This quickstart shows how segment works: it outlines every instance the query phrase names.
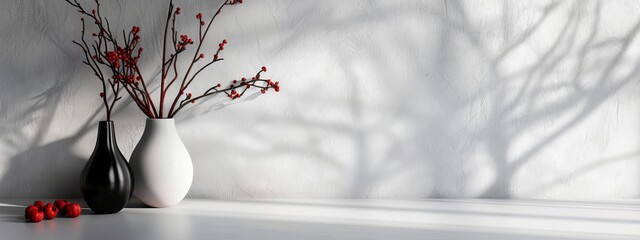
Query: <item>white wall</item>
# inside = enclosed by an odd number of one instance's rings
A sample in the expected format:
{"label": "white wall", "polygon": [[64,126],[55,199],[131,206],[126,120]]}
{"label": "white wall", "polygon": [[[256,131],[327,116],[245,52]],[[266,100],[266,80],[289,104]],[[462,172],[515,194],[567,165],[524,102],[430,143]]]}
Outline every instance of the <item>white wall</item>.
{"label": "white wall", "polygon": [[[178,116],[178,129],[194,160],[195,174],[189,197],[226,198],[267,197],[369,197],[373,198],[482,197],[591,198],[640,197],[640,38],[640,4],[636,1],[311,1],[272,1],[251,1],[225,9],[209,39],[212,48],[223,38],[229,39],[224,61],[207,72],[195,89],[204,89],[208,83],[253,74],[262,64],[269,67],[268,75],[283,85],[281,93],[247,98],[235,103],[216,97]],[[61,0],[3,0],[0,17],[0,197],[79,197],[78,176],[95,143],[97,121],[105,118],[98,95],[98,82],[81,62],[81,52],[71,41],[79,37],[79,15]],[[167,1],[104,1],[103,5],[115,28],[129,28],[135,24],[141,26],[146,56],[143,63],[147,75],[158,71],[160,38]],[[114,115],[121,149],[128,157],[141,134],[145,117],[127,100]],[[209,17],[219,1],[184,1],[177,2],[183,9],[182,29],[195,33],[195,15],[200,8]]]}

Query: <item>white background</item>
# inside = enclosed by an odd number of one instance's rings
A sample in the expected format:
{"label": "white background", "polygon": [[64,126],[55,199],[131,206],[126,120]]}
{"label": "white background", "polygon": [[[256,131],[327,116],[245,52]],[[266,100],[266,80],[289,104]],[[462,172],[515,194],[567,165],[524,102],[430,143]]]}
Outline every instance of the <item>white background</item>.
{"label": "white background", "polygon": [[[283,90],[279,94],[253,95],[235,103],[218,96],[182,112],[177,118],[177,128],[194,161],[194,180],[189,196],[212,198],[296,197],[418,198],[429,197],[601,198],[640,197],[640,38],[640,4],[636,1],[312,1],[251,1],[224,9],[206,43],[207,56],[224,37],[229,40],[221,62],[204,73],[190,91],[200,92],[210,85],[254,74],[264,64],[270,69],[266,75],[281,82]],[[99,82],[82,62],[81,50],[70,42],[80,36],[80,16],[61,0],[2,0],[0,11],[0,197],[79,197],[79,173],[94,147],[98,121],[105,118],[99,95]],[[161,40],[167,1],[103,1],[104,15],[110,18],[114,29],[129,29],[134,25],[141,26],[145,55],[142,62],[147,77],[158,71]],[[127,158],[141,135],[146,117],[128,101],[122,101],[114,115],[119,146]],[[208,18],[221,1],[177,1],[183,12],[178,23],[181,33],[197,34],[195,14],[200,11]],[[79,1],[90,8],[91,1]]]}

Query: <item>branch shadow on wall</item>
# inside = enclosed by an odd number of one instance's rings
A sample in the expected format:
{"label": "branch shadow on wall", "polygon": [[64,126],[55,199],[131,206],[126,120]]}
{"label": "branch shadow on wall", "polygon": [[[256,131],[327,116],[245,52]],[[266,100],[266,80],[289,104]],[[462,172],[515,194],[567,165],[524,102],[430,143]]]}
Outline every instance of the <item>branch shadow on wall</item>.
{"label": "branch shadow on wall", "polygon": [[[414,53],[426,47],[403,29],[389,30],[398,55],[383,55],[386,39],[373,39],[382,46],[367,45],[368,40],[344,33],[361,28],[376,28],[400,13],[412,14],[430,8],[429,2],[415,8],[400,5],[386,6],[382,3],[374,3],[370,11],[355,12],[347,18],[332,18],[336,9],[306,5],[289,14],[293,22],[303,22],[311,27],[292,26],[294,31],[266,53],[276,54],[293,48],[318,33],[335,34],[342,46],[324,46],[339,68],[331,69],[346,80],[341,85],[344,96],[324,96],[318,99],[308,99],[294,94],[282,93],[273,97],[286,98],[292,113],[285,116],[263,115],[256,117],[234,113],[239,117],[254,118],[257,125],[244,129],[244,122],[219,122],[238,129],[239,135],[250,135],[253,141],[266,145],[259,149],[225,140],[227,136],[206,136],[220,139],[215,143],[205,138],[190,149],[208,149],[224,162],[238,156],[251,159],[246,164],[255,165],[285,157],[298,157],[307,164],[322,167],[321,171],[337,175],[340,180],[330,179],[309,169],[299,172],[286,172],[295,178],[311,175],[320,177],[318,188],[323,184],[347,179],[350,183],[332,193],[316,193],[291,183],[296,188],[287,193],[274,191],[267,185],[256,184],[242,164],[230,164],[225,168],[240,193],[218,193],[212,197],[309,196],[372,197],[383,196],[442,197],[471,197],[504,198],[514,197],[513,185],[518,183],[516,174],[529,165],[538,162],[541,156],[564,136],[603,108],[603,104],[635,80],[640,71],[637,59],[628,59],[624,56],[638,33],[639,23],[635,24],[622,38],[603,41],[598,40],[601,10],[600,2],[553,2],[539,10],[541,14],[525,29],[510,37],[510,12],[505,6],[500,17],[503,21],[495,25],[477,25],[463,1],[445,1],[431,16],[440,26],[434,51],[428,62],[415,61]],[[406,81],[389,73],[391,67],[385,59],[395,57],[409,69],[423,74],[413,87],[424,90],[410,91],[392,84],[384,85],[399,99],[378,107],[368,103],[366,88],[369,80],[356,68],[366,66],[381,80]],[[518,195],[537,196],[582,174],[622,161],[628,161],[639,154],[632,151],[621,159],[606,159],[580,168],[568,175],[562,175]],[[482,171],[469,165],[477,148],[483,148],[487,153],[493,179],[482,192],[471,192],[468,176]],[[469,44],[477,55],[486,60],[487,74],[474,77],[481,79],[466,79],[455,74],[466,66],[457,49],[461,41]],[[549,39],[532,57],[532,62],[514,72],[504,72],[504,68],[520,50],[532,42],[541,41],[539,34],[547,34]],[[219,112],[229,105],[242,103],[207,99],[202,105],[214,104],[211,108],[187,108],[178,120],[183,125],[192,119]],[[278,129],[292,129],[305,140],[298,142],[272,142],[272,132],[250,132],[259,127]],[[332,107],[347,114],[347,120],[308,117],[309,107]],[[488,38],[482,30],[503,27],[503,46],[496,51],[490,49],[497,39]],[[206,156],[194,155],[195,174],[200,177],[212,174],[212,169],[200,162],[209,160]],[[337,139],[345,139],[347,156],[337,156],[326,144]],[[566,13],[559,23],[559,31],[550,31],[547,24]],[[323,80],[313,75],[289,80],[311,83]],[[413,133],[401,136],[391,124],[411,129]],[[524,138],[534,139],[523,149],[515,144]],[[389,144],[382,151],[376,143],[381,137]],[[616,48],[612,54],[602,54],[601,49]],[[464,93],[470,83],[478,91]],[[319,85],[314,90],[330,90],[328,85]],[[629,71],[622,71],[623,65],[635,66]],[[433,111],[429,101],[440,107]],[[276,169],[268,164],[262,171]],[[568,64],[576,66],[572,69],[562,67]],[[404,96],[408,92],[422,96]],[[540,133],[535,137],[530,137],[532,131]],[[247,100],[252,101],[258,95],[251,95]],[[571,73],[556,77],[565,70]],[[425,20],[424,27],[434,24]],[[203,194],[191,191],[190,196]],[[315,13],[319,8],[328,12]],[[258,34],[270,34],[268,29]],[[538,129],[547,124],[545,131]]]}
{"label": "branch shadow on wall", "polygon": [[[366,63],[380,79],[404,81],[386,72],[391,68],[385,60],[384,46],[368,46],[364,40],[338,34],[343,48],[327,48],[339,68],[331,71],[339,71],[346,81],[339,86],[345,89],[345,98],[327,96],[313,100],[291,94],[277,95],[286,98],[292,113],[286,116],[264,115],[255,121],[266,127],[294,129],[307,140],[293,143],[272,143],[269,134],[250,133],[255,140],[268,146],[257,150],[230,143],[220,143],[216,151],[240,151],[255,162],[266,161],[289,155],[299,156],[306,161],[318,161],[323,170],[349,176],[351,183],[334,193],[320,196],[363,197],[387,196],[390,191],[397,196],[514,198],[513,184],[519,184],[516,174],[531,164],[539,162],[541,155],[557,145],[558,141],[603,108],[607,101],[634,82],[640,70],[640,61],[626,57],[640,27],[637,21],[621,38],[602,41],[598,38],[602,8],[599,2],[553,2],[540,10],[541,14],[529,26],[512,37],[505,33],[503,46],[493,53],[489,46],[495,45],[495,39],[485,39],[482,31],[496,26],[483,26],[471,19],[462,1],[447,1],[432,15],[441,25],[437,45],[431,59],[433,63],[414,87],[428,89],[411,92],[430,95],[405,97],[403,88],[388,89],[402,100],[374,107],[365,100],[367,79],[356,69]],[[427,7],[373,6],[373,11],[355,12],[351,18],[331,19],[331,12],[316,15],[305,11],[294,13],[291,17],[315,26],[302,30],[295,28],[290,36],[283,38],[286,44],[274,46],[271,53],[277,54],[305,41],[306,37],[318,32],[346,31],[363,27],[372,27],[394,18],[391,14],[406,11],[407,15]],[[573,173],[559,176],[547,182],[541,182],[515,196],[540,196],[555,187],[589,172],[623,161],[637,160],[638,152],[623,154],[624,159],[603,159],[576,169]],[[470,44],[480,58],[487,60],[487,73],[479,80],[459,78],[454,71],[465,71],[457,66],[467,66],[457,55],[455,43],[461,41]],[[479,169],[467,166],[478,148],[484,148],[487,153],[493,179],[482,192],[471,192],[467,175],[479,173]],[[402,39],[412,35],[398,30],[387,34],[395,36],[397,55],[408,59],[396,59],[412,70],[423,71],[425,63],[410,58],[415,51],[425,47],[415,39]],[[546,34],[549,39],[532,57],[532,62],[514,72],[504,72],[504,68],[520,50],[532,42],[541,41],[539,34]],[[269,187],[251,185],[240,166],[231,170],[239,176],[234,181],[248,197],[271,196]],[[307,117],[306,109],[329,106],[348,113],[349,121]],[[331,149],[320,147],[337,135],[348,140],[349,155],[342,158],[333,155]],[[400,136],[389,124],[405,125],[414,131],[414,135]],[[556,32],[547,29],[549,23],[565,13]],[[385,138],[389,145],[382,151],[374,144],[380,138]],[[202,112],[188,111],[189,118],[221,109],[217,107]],[[465,84],[474,83],[477,90],[465,96]],[[309,83],[321,81],[310,76],[293,80]],[[509,16],[501,16],[503,29],[509,29]],[[524,149],[516,143],[525,139],[533,139]],[[413,176],[416,182],[400,181],[408,175]],[[432,112],[428,100],[441,107]],[[389,184],[398,181],[418,188]],[[393,117],[374,116],[375,120],[369,120],[376,112]],[[322,9],[306,5],[307,11]],[[611,53],[602,53],[602,49],[616,49]],[[291,173],[294,179],[306,173]],[[415,192],[397,192],[404,187]],[[210,174],[211,169],[203,170],[199,174]],[[502,14],[507,15],[509,10],[505,8]],[[321,84],[320,89],[331,91]],[[566,68],[567,63],[576,68]],[[305,192],[293,193],[307,196]],[[634,66],[626,71],[625,66]],[[538,136],[529,136],[534,131]],[[326,178],[318,180],[332,182]]]}
{"label": "branch shadow on wall", "polygon": [[[486,147],[495,167],[495,180],[479,197],[509,198],[513,196],[512,185],[517,184],[513,176],[564,135],[583,122],[603,105],[606,101],[635,80],[640,72],[640,65],[637,59],[625,59],[624,55],[628,52],[633,41],[637,38],[640,22],[636,22],[623,37],[602,43],[596,42],[600,20],[600,1],[596,3],[586,15],[578,12],[588,7],[579,2],[569,2],[571,11],[562,24],[562,28],[554,39],[527,70],[509,76],[499,71],[501,65],[508,61],[507,57],[528,40],[550,14],[558,10],[558,3],[553,3],[545,9],[541,20],[525,31],[524,35],[509,45],[495,58],[481,46],[487,46],[477,37],[479,34],[459,1],[448,1],[450,8],[456,13],[456,17],[443,16],[443,21],[447,22],[455,29],[467,37],[470,42],[475,42],[479,52],[490,59],[493,80],[482,89],[499,88],[491,101],[491,115],[487,121],[487,125],[479,129],[478,141]],[[545,191],[595,168],[615,163],[616,158],[591,164],[569,175],[553,180],[525,194],[531,196],[538,196]],[[514,155],[513,144],[520,138],[525,136],[530,129],[541,125],[548,125],[544,134],[540,136],[524,150],[518,149],[519,154]],[[602,64],[602,72],[594,71],[588,65],[588,57],[598,54],[598,50],[607,47],[619,48],[611,57],[606,56],[598,57],[595,61]],[[576,67],[569,78],[559,84],[549,84],[553,74],[562,71],[562,66],[568,62],[574,63]],[[524,79],[515,96],[507,92],[506,84],[511,84],[519,79]],[[586,41],[580,42],[577,31],[583,26],[591,26]],[[624,160],[637,159],[638,152],[626,154]],[[585,15],[596,17],[591,23],[583,22]],[[552,101],[544,100],[559,92],[563,94]],[[572,50],[574,46],[579,46],[577,57],[572,57]],[[624,66],[634,66],[630,71],[624,72]],[[540,107],[536,105],[541,102],[549,102]],[[589,75],[598,76],[590,81]],[[567,120],[558,120],[569,115]],[[556,121],[562,124],[549,124]]]}
{"label": "branch shadow on wall", "polygon": [[[104,108],[99,102],[84,114],[74,111],[78,106],[64,106],[79,103],[70,101],[80,101],[81,92],[88,88],[95,89],[99,85],[93,75],[87,74],[90,70],[81,64],[82,54],[66,35],[68,31],[78,37],[80,26],[77,21],[73,21],[73,27],[66,27],[65,22],[60,20],[57,12],[50,9],[62,9],[71,13],[74,20],[81,17],[64,3],[44,3],[27,1],[15,8],[21,11],[11,15],[20,16],[26,19],[13,19],[21,24],[22,31],[12,34],[17,39],[27,39],[31,37],[39,40],[34,42],[41,45],[32,46],[33,42],[17,42],[11,47],[22,54],[13,61],[1,61],[0,70],[3,74],[1,81],[13,86],[0,89],[0,109],[3,113],[0,117],[3,123],[0,127],[0,146],[5,148],[2,154],[11,158],[6,159],[0,169],[0,197],[80,197],[79,178],[83,166],[88,157],[79,154],[72,149],[86,134],[94,135],[98,120],[104,120]],[[113,111],[116,116],[134,102],[128,98],[124,98]],[[70,132],[61,137],[48,142],[49,134],[56,131],[59,126]],[[65,126],[55,125],[56,115],[69,114],[75,115],[72,119],[64,118]],[[91,80],[79,81],[73,73],[80,73],[84,76],[90,76]],[[32,13],[42,17],[34,19],[29,18]],[[94,138],[89,138],[91,142],[93,147]],[[5,24],[14,24],[10,20]],[[3,29],[15,29],[4,26]],[[34,58],[28,56],[40,56]]]}
{"label": "branch shadow on wall", "polygon": [[[77,195],[76,185],[69,186],[70,183],[78,183],[78,178],[70,179],[76,175],[68,173],[79,169],[82,165],[81,159],[70,151],[70,147],[85,130],[81,130],[70,137],[57,140],[45,144],[43,140],[50,130],[53,117],[58,109],[65,87],[72,83],[67,72],[74,69],[71,64],[71,59],[80,56],[70,54],[63,49],[60,44],[64,45],[61,40],[60,32],[54,31],[45,19],[38,21],[27,27],[17,37],[28,38],[33,35],[44,38],[43,42],[54,45],[51,49],[26,49],[22,52],[22,56],[40,56],[37,61],[29,61],[22,59],[12,62],[2,62],[3,81],[15,84],[14,88],[26,88],[25,92],[9,91],[8,87],[2,91],[5,98],[1,107],[3,114],[3,126],[0,130],[0,144],[6,148],[6,155],[13,156],[4,163],[0,184],[0,195],[7,197],[21,197],[28,196],[30,189],[34,189],[33,185],[37,185],[36,189],[51,189],[42,191],[43,195],[55,194],[61,196],[68,194]],[[38,13],[45,10],[32,1],[17,9],[29,9]],[[19,43],[11,47],[16,49],[25,48]],[[39,22],[43,28],[35,27]],[[55,63],[56,67],[51,67],[51,63]],[[43,172],[51,173],[39,176]],[[39,51],[36,55],[33,51]]]}

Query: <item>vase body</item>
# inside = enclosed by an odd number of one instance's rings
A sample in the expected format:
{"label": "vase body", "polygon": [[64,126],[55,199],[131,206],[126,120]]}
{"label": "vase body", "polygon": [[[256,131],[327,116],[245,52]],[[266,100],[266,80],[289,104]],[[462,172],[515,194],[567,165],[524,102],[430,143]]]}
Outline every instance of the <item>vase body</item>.
{"label": "vase body", "polygon": [[173,119],[147,119],[143,135],[134,150],[130,159],[131,168],[136,179],[136,184],[133,195],[143,203],[152,207],[168,207],[176,205],[185,197],[191,186],[193,175],[193,165],[189,154],[176,131],[175,124]]}
{"label": "vase body", "polygon": [[111,121],[99,121],[96,145],[90,158],[85,165],[81,174],[80,184],[83,197],[85,201],[92,211],[98,214],[107,214],[116,213],[123,209],[129,200],[133,193],[134,181],[130,167],[127,161],[118,148],[115,136],[114,123]]}

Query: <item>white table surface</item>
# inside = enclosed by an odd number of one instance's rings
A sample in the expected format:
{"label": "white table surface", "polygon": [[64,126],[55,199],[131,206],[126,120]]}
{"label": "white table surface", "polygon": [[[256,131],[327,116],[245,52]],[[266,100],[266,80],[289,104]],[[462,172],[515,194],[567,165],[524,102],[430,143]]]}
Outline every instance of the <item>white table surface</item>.
{"label": "white table surface", "polygon": [[0,204],[0,239],[224,239],[407,239],[636,239],[640,239],[640,200],[585,201],[509,200],[483,200],[469,199],[447,200],[436,199],[407,201],[403,200],[327,200],[313,199],[291,200],[210,200],[188,199],[174,207],[161,209],[147,208],[134,202],[118,214],[104,215],[94,215],[87,209],[83,209],[83,215],[77,218],[58,218],[37,223],[27,223],[23,218],[24,206],[32,203],[34,199],[1,199]]}

